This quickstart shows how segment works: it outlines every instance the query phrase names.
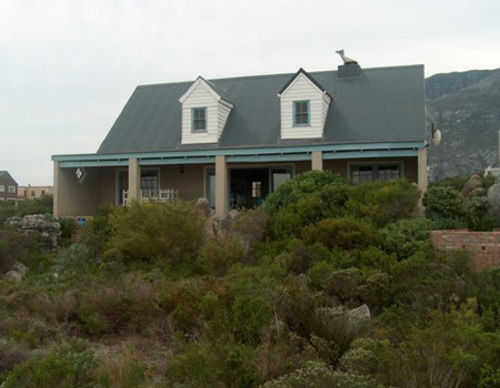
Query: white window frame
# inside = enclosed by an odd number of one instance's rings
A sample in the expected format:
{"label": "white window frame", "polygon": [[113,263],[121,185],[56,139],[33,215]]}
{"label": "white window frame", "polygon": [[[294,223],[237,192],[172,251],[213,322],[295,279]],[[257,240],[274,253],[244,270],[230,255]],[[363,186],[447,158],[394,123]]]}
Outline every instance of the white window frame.
{"label": "white window frame", "polygon": [[12,185],[9,185],[8,188],[8,193],[16,193],[16,187]]}
{"label": "white window frame", "polygon": [[5,192],[5,185],[1,184],[3,185],[0,185],[0,192],[3,192],[1,193]]}

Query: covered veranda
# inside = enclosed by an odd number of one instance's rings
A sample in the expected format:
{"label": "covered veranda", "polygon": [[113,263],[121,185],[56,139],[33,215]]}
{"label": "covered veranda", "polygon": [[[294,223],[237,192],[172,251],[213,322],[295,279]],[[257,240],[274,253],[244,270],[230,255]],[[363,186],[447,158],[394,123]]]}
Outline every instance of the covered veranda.
{"label": "covered veranda", "polygon": [[52,157],[54,164],[54,217],[92,217],[103,204],[125,204],[132,200],[195,200],[201,197],[208,198],[217,215],[224,216],[230,208],[258,206],[267,195],[292,176],[311,169],[316,170],[328,169],[352,179],[353,174],[366,174],[359,166],[369,166],[376,163],[399,167],[398,175],[418,184],[421,190],[425,191],[427,184],[427,149],[425,142],[341,144],[308,146],[230,149],[199,151],[182,151],[112,154],[56,155]]}

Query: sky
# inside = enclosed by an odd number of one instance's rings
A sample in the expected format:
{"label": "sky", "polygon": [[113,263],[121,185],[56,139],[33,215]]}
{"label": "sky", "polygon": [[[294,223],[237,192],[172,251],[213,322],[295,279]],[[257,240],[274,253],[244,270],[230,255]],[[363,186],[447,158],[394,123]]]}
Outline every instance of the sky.
{"label": "sky", "polygon": [[50,185],[53,179],[52,154],[95,153],[137,85],[192,80],[201,75],[207,79],[260,74],[296,72],[302,66],[306,71],[335,70],[341,61],[334,50],[344,49],[347,56],[354,58],[365,68],[397,65],[424,64],[426,77],[437,73],[500,68],[500,0],[409,1],[405,0],[253,1],[186,0],[172,1],[101,1],[0,0],[0,170],[8,170],[20,185]]}

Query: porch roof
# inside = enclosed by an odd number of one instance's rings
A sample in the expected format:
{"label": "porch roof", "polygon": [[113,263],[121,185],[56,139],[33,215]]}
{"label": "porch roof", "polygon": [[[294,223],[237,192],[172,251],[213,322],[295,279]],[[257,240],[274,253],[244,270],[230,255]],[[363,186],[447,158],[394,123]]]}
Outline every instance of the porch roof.
{"label": "porch roof", "polygon": [[138,152],[103,154],[89,154],[53,155],[51,160],[59,162],[59,166],[63,168],[116,166],[127,166],[129,158],[137,158],[140,165],[194,164],[214,164],[216,155],[225,155],[228,163],[277,162],[284,162],[310,160],[312,151],[323,151],[323,160],[340,159],[394,157],[416,157],[418,148],[426,147],[426,142],[422,141],[408,142],[359,143],[343,144],[322,144],[302,146],[263,147],[228,148],[208,150],[195,150],[152,152]]}

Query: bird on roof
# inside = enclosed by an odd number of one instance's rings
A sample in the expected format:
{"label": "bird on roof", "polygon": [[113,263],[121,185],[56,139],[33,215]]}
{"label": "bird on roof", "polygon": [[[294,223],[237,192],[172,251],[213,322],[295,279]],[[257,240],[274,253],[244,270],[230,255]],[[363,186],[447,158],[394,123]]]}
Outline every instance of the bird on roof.
{"label": "bird on roof", "polygon": [[342,49],[343,50],[339,50],[335,52],[340,55],[341,59],[342,59],[344,64],[357,64],[357,61],[348,57],[344,55],[344,50]]}

